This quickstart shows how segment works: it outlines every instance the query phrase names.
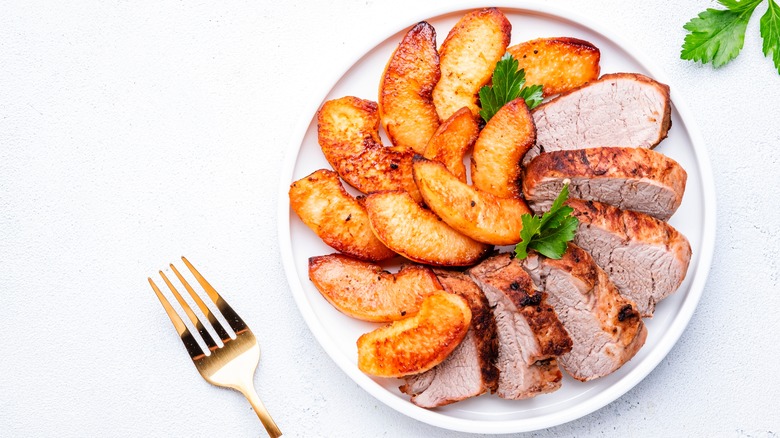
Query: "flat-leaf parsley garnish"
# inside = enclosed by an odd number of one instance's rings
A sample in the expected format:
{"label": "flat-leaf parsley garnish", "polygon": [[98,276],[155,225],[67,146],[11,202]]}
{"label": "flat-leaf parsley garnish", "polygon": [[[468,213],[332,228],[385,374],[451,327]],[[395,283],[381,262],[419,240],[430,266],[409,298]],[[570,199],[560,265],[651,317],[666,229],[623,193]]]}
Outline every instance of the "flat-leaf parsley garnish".
{"label": "flat-leaf parsley garnish", "polygon": [[487,123],[501,107],[519,97],[523,97],[529,109],[533,109],[543,101],[542,85],[525,86],[525,69],[518,69],[519,63],[511,54],[506,53],[497,64],[493,72],[492,85],[482,87],[479,92],[481,107],[480,115]]}
{"label": "flat-leaf parsley garnish", "polygon": [[[716,68],[721,67],[737,57],[743,47],[746,29],[754,10],[765,0],[717,0],[727,9],[723,10],[708,8],[682,26],[689,32],[685,37],[680,57],[683,59],[712,64]],[[771,56],[775,67],[780,74],[780,8],[774,0],[768,0],[768,9],[760,20],[759,26],[760,34],[763,40],[762,50],[765,56]]]}
{"label": "flat-leaf parsley garnish", "polygon": [[540,216],[525,214],[521,216],[523,227],[521,231],[521,241],[516,245],[515,254],[517,258],[524,259],[528,256],[527,249],[532,249],[547,257],[554,259],[561,259],[567,248],[567,243],[573,239],[579,222],[577,218],[571,215],[573,209],[563,204],[568,198],[568,183],[563,186],[560,193],[553,203],[549,211]]}

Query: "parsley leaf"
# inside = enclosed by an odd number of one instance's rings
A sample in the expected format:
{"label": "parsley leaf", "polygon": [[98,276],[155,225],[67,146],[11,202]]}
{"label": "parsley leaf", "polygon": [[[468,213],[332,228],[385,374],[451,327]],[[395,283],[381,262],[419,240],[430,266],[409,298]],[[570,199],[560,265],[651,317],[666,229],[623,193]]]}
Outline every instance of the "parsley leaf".
{"label": "parsley leaf", "polygon": [[528,246],[534,236],[539,234],[541,226],[541,220],[539,217],[528,214],[523,214],[521,217],[522,224],[523,226],[521,230],[521,241],[515,246],[515,255],[520,259],[524,259],[528,256],[527,252]]}
{"label": "parsley leaf", "polygon": [[760,20],[760,33],[763,39],[763,54],[768,57],[771,50],[774,65],[780,75],[780,6],[777,5],[774,0],[769,0],[768,8],[766,12]]}
{"label": "parsley leaf", "polygon": [[573,239],[579,222],[577,218],[571,215],[573,208],[563,205],[568,197],[568,184],[565,184],[560,193],[553,203],[550,210],[543,214],[541,218],[535,215],[525,214],[521,216],[522,225],[521,240],[515,247],[515,255],[520,259],[524,259],[528,256],[527,252],[529,248],[534,250],[547,257],[559,260],[567,249],[567,243]]}
{"label": "parsley leaf", "polygon": [[542,103],[542,85],[535,85],[525,88],[525,73],[523,69],[519,69],[519,63],[511,54],[506,53],[497,64],[493,72],[492,85],[482,87],[479,91],[481,107],[480,116],[487,122],[494,116],[497,111],[507,103],[519,97],[523,97],[530,110]]}
{"label": "parsley leaf", "polygon": [[543,100],[543,86],[539,84],[528,86],[522,88],[518,97],[523,97],[529,110],[534,108],[541,104]]}
{"label": "parsley leaf", "polygon": [[759,4],[764,0],[718,0],[722,5],[726,6],[728,10],[736,12],[752,11]]}
{"label": "parsley leaf", "polygon": [[689,31],[684,40],[680,57],[683,59],[707,63],[711,62],[715,68],[721,67],[735,58],[743,47],[746,27],[754,10],[764,0],[718,0],[722,5],[726,6],[727,10],[718,10],[709,8],[685,24],[684,29]]}

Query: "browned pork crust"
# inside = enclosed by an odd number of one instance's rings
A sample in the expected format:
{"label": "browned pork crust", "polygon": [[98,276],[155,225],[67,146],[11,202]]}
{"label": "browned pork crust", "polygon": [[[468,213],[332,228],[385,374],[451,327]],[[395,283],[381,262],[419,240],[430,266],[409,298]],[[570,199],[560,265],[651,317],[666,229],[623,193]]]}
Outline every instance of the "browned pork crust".
{"label": "browned pork crust", "polygon": [[608,203],[622,209],[638,211],[665,220],[672,216],[681,203],[687,181],[687,173],[676,161],[660,153],[648,149],[617,147],[593,148],[550,152],[539,155],[527,165],[523,182],[523,192],[531,207],[535,212],[546,211],[560,192],[565,180],[570,179],[569,193],[571,197]]}
{"label": "browned pork crust", "polygon": [[547,301],[546,293],[535,289],[530,277],[510,254],[500,254],[486,260],[469,270],[469,274],[488,298],[496,320],[499,349],[496,365],[499,369],[498,394],[501,398],[522,399],[557,390],[560,386],[562,376],[558,370],[555,358],[569,351],[572,347],[572,341],[552,307]]}
{"label": "browned pork crust", "polygon": [[561,259],[555,260],[533,253],[521,263],[533,279],[536,288],[547,291],[549,300],[573,341],[573,348],[559,359],[564,369],[576,379],[586,381],[607,375],[616,370],[633,357],[645,342],[647,332],[633,301],[621,296],[604,271],[598,267],[588,253],[575,245],[571,244]]}
{"label": "browned pork crust", "polygon": [[691,257],[691,248],[687,239],[673,227],[667,223],[644,214],[626,210],[598,202],[569,199],[566,204],[574,209],[573,215],[578,218],[579,224],[574,243],[588,251],[600,267],[604,269],[622,294],[635,302],[642,317],[652,316],[656,303],[675,292],[685,278]]}

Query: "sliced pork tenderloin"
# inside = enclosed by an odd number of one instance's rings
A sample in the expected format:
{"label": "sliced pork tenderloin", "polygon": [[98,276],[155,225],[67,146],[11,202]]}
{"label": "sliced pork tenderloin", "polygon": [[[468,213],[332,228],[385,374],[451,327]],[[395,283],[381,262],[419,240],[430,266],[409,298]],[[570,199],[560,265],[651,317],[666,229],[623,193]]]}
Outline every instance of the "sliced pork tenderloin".
{"label": "sliced pork tenderloin", "polygon": [[526,163],[541,153],[560,150],[607,146],[618,146],[652,148],[666,137],[671,126],[671,106],[668,86],[640,74],[617,73],[604,75],[599,79],[570,92],[561,95],[535,108],[532,114],[537,131],[537,142],[528,152],[522,162]]}
{"label": "sliced pork tenderloin", "polygon": [[560,357],[559,361],[565,370],[577,380],[586,381],[605,376],[615,371],[632,358],[645,342],[647,331],[633,302],[620,294],[605,272],[599,268],[587,252],[573,244],[569,244],[568,249],[560,260],[550,259],[532,251],[522,263],[523,268],[530,274],[537,289],[546,291],[552,306],[573,340],[573,349]]}
{"label": "sliced pork tenderloin", "polygon": [[627,210],[642,212],[662,220],[668,220],[679,207],[685,190],[687,173],[676,161],[658,152],[646,149],[618,147],[600,147],[595,148],[549,152],[539,155],[526,166],[523,182],[523,193],[533,211],[539,213],[548,210],[567,179],[571,181],[569,188],[570,197],[602,202]]}
{"label": "sliced pork tenderloin", "polygon": [[566,203],[574,209],[573,215],[579,220],[579,225],[573,242],[589,253],[617,287],[621,294],[635,302],[637,309],[644,318],[652,316],[657,303],[677,290],[684,279],[691,259],[691,248],[687,238],[669,224],[644,214],[626,210],[598,202],[569,199]]}
{"label": "sliced pork tenderloin", "polygon": [[507,399],[523,399],[557,390],[561,384],[562,375],[558,367],[556,358],[572,349],[572,341],[552,307],[547,303],[546,292],[535,290],[533,281],[516,260],[508,254],[500,254],[486,260],[469,270],[469,275],[482,290],[490,303],[497,325],[498,353],[496,363],[499,373],[497,395]]}
{"label": "sliced pork tenderloin", "polygon": [[418,406],[429,408],[445,405],[488,392],[495,392],[498,384],[498,371],[494,364],[498,348],[498,340],[496,336],[496,324],[488,300],[468,275],[461,272],[436,269],[435,273],[446,291],[457,294],[466,299],[472,312],[471,325],[464,339],[445,361],[430,370],[423,373],[405,377],[405,384],[400,387],[401,392],[411,395],[411,401]]}

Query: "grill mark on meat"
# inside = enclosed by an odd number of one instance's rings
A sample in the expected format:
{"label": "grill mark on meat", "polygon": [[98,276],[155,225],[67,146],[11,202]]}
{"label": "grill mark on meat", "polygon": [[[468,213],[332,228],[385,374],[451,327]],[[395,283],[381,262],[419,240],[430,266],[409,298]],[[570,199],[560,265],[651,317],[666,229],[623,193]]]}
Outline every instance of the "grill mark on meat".
{"label": "grill mark on meat", "polygon": [[581,163],[585,166],[587,167],[590,166],[590,162],[586,154],[579,154],[579,158]]}
{"label": "grill mark on meat", "polygon": [[[539,306],[542,300],[542,293],[535,293],[534,295],[526,296],[520,303],[521,306]],[[542,308],[537,307],[537,313]]]}
{"label": "grill mark on meat", "polygon": [[635,317],[639,317],[639,314],[633,310],[633,306],[630,304],[625,304],[620,310],[617,317],[618,321],[622,322],[630,318]]}

